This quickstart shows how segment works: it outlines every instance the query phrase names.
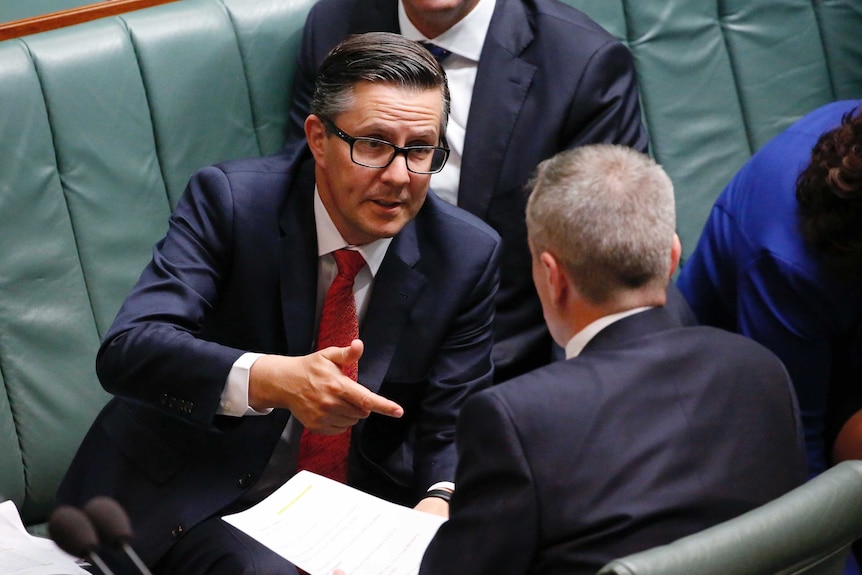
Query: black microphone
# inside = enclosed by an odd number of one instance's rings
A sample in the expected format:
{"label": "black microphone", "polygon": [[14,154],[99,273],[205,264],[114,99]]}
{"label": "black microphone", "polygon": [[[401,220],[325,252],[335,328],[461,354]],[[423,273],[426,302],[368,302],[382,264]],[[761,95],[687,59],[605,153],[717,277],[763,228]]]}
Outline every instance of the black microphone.
{"label": "black microphone", "polygon": [[56,544],[64,551],[74,556],[88,560],[94,565],[105,575],[114,575],[95,550],[99,547],[99,539],[95,529],[89,518],[79,509],[69,506],[60,506],[50,515],[48,527],[49,533]]}
{"label": "black microphone", "polygon": [[103,543],[110,548],[122,551],[127,555],[143,575],[152,575],[147,567],[133,549],[129,543],[133,538],[133,531],[128,515],[119,503],[110,497],[99,496],[90,500],[84,507],[84,511],[91,521]]}

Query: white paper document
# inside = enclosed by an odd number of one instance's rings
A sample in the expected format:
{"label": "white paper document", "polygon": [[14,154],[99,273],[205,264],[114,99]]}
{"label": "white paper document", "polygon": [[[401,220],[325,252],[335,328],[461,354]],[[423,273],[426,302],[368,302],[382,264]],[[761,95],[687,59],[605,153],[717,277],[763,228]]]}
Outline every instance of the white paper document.
{"label": "white paper document", "polygon": [[391,503],[311,472],[301,471],[266,499],[246,511],[222,518],[229,523],[254,538],[311,575],[331,575],[335,569],[343,569],[347,575],[416,575],[425,549],[445,518]]}
{"label": "white paper document", "polygon": [[77,565],[76,559],[62,551],[52,540],[33,536],[26,531],[14,502],[8,500],[0,503],[0,573],[14,575],[88,575],[87,571]]}

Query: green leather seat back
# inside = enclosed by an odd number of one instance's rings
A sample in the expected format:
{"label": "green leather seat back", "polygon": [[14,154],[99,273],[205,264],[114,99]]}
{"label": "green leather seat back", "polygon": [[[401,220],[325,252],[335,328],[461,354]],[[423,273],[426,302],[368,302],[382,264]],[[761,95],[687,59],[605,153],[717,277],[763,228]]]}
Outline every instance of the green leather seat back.
{"label": "green leather seat back", "polygon": [[117,309],[151,255],[152,245],[166,232],[167,220],[193,170],[214,162],[276,151],[283,142],[293,64],[303,22],[312,0],[285,2],[273,0],[187,0],[0,43],[0,224],[0,415],[0,498],[13,498],[27,524],[44,521],[54,504],[55,489],[86,430],[107,398],[94,373],[95,352]]}
{"label": "green leather seat back", "polygon": [[598,575],[746,575],[839,575],[843,572],[851,544],[862,535],[862,461],[845,461],[779,498],[728,521],[670,543],[614,560],[601,569]]}
{"label": "green leather seat back", "polygon": [[862,43],[858,41],[862,23],[862,4],[855,0],[830,0],[815,3],[798,0],[727,0],[715,3],[692,0],[640,1],[630,0],[564,0],[587,13],[630,47],[636,63],[646,124],[649,128],[653,156],[665,167],[674,182],[677,194],[678,228],[686,255],[694,249],[707,215],[716,197],[736,172],[757,149],[804,114],[835,99],[862,97]]}
{"label": "green leather seat back", "polygon": [[2,435],[2,466],[21,465],[18,475],[0,475],[0,494],[15,500],[26,519],[39,517],[50,507],[58,479],[85,429],[105,399],[93,373],[93,353],[99,342],[72,218],[58,165],[63,157],[58,153],[39,76],[27,47],[19,42],[1,43],[0,109],[7,111],[0,115],[0,156],[3,166],[0,172],[0,243],[3,253],[0,259],[0,367],[8,401],[0,420],[14,422],[14,436]]}

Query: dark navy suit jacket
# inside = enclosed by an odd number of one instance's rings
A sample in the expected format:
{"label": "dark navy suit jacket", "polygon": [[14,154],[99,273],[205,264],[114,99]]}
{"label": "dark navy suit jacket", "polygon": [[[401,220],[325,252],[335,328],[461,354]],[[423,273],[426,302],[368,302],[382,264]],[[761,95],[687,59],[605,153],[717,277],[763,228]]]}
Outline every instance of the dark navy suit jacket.
{"label": "dark navy suit jacket", "polygon": [[785,369],[773,354],[747,338],[709,327],[684,327],[661,307],[623,318],[598,333],[577,358],[558,362],[475,395],[464,405],[457,427],[459,462],[449,521],[442,525],[426,552],[420,575],[592,575],[611,559],[668,542],[734,516],[781,495],[805,480],[805,462],[795,397]]}
{"label": "dark navy suit jacket", "polygon": [[[550,362],[552,345],[532,281],[525,222],[526,184],[538,163],[562,150],[590,143],[616,143],[647,151],[648,136],[642,125],[634,67],[629,50],[584,14],[556,0],[498,0],[480,58],[469,115],[459,187],[458,205],[490,224],[502,236],[504,254],[501,263],[501,284],[497,305],[494,358],[498,382]],[[288,138],[301,138],[318,67],[331,48],[351,33],[374,31],[399,32],[396,0],[321,0],[312,7],[305,27],[295,78]]]}
{"label": "dark navy suit jacket", "polygon": [[[318,260],[313,202],[313,161],[304,142],[272,157],[234,162],[201,170],[194,176],[170,220],[169,231],[120,310],[100,349],[96,367],[103,386],[115,395],[95,421],[60,488],[60,501],[80,505],[96,494],[113,495],[129,512],[136,531],[136,549],[151,564],[185,531],[239,499],[260,476],[290,415],[280,408],[265,416],[233,417],[215,415],[229,370],[242,353],[249,351],[299,356],[313,352]],[[491,347],[494,300],[498,284],[499,236],[479,219],[430,195],[417,216],[394,238],[376,276],[360,335],[366,347],[359,364],[359,382],[403,405],[406,414],[399,420],[373,415],[355,427],[352,436],[350,483],[374,494],[406,504],[415,504],[422,492],[436,481],[453,480],[456,461],[454,433],[456,415],[468,395],[492,383]]]}

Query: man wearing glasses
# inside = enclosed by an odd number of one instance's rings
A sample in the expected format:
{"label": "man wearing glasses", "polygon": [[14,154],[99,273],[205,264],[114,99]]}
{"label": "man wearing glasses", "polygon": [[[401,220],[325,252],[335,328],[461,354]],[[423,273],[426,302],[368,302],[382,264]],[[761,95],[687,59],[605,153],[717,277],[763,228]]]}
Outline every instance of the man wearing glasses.
{"label": "man wearing glasses", "polygon": [[[455,467],[454,432],[456,414],[467,397],[492,383],[491,349],[500,242],[495,232],[475,217],[427,193],[431,174],[441,170],[447,159],[448,86],[441,68],[425,49],[397,34],[377,33],[351,37],[334,49],[321,68],[303,140],[272,157],[231,162],[203,169],[192,178],[163,239],[106,336],[96,363],[102,386],[115,395],[95,421],[64,481],[58,499],[79,506],[98,494],[114,496],[128,511],[136,531],[135,547],[156,574],[296,573],[295,567],[219,519],[257,503],[301,468],[315,470],[387,499],[446,516]],[[333,314],[336,284],[349,290],[340,313]],[[320,472],[311,461],[322,454],[330,467]],[[339,461],[337,444],[348,454]]]}
{"label": "man wearing glasses", "polygon": [[[291,117],[287,129],[289,139],[302,139],[317,68],[331,48],[350,33],[373,31],[396,32],[427,45],[440,60],[449,80],[452,97],[447,136],[453,152],[444,169],[432,177],[431,190],[442,198],[480,217],[502,235],[501,284],[496,303],[494,351],[495,381],[502,382],[563,357],[562,350],[555,346],[544,322],[541,305],[531,280],[531,268],[525,228],[526,183],[538,163],[559,151],[593,143],[615,143],[647,151],[649,135],[642,124],[634,64],[629,50],[587,15],[558,0],[320,0],[309,11],[298,53],[291,98]],[[672,293],[673,303],[685,305],[678,293]]]}

